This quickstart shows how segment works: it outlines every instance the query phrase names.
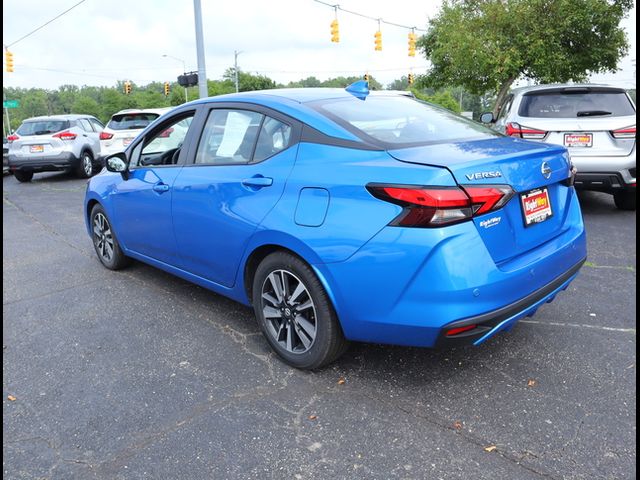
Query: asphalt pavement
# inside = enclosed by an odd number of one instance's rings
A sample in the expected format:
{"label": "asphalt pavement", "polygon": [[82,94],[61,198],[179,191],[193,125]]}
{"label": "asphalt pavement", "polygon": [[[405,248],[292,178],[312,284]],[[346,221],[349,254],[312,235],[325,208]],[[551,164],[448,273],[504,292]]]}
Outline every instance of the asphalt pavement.
{"label": "asphalt pavement", "polygon": [[588,192],[580,196],[588,232],[589,260],[569,289],[506,334],[502,334],[482,346],[440,351],[355,343],[338,362],[318,372],[302,372],[284,365],[269,349],[248,308],[138,262],[120,273],[105,270],[96,259],[81,216],[85,181],[58,173],[36,175],[31,184],[19,184],[11,175],[3,178],[3,468],[5,479],[609,479],[630,479],[636,477],[636,213],[617,211],[610,196]]}

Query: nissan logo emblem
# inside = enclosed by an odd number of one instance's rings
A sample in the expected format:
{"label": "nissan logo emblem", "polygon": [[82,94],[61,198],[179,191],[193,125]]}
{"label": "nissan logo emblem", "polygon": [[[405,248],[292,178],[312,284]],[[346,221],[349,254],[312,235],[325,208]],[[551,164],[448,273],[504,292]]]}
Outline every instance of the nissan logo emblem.
{"label": "nissan logo emblem", "polygon": [[543,176],[545,179],[549,179],[551,175],[552,171],[552,170],[548,163],[547,162],[543,162],[541,166],[541,172]]}

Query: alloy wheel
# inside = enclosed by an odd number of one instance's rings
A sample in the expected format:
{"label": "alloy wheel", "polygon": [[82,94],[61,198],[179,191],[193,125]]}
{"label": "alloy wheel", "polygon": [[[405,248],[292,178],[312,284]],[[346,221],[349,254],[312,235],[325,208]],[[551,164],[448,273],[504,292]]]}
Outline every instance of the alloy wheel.
{"label": "alloy wheel", "polygon": [[93,237],[97,252],[101,259],[108,263],[112,261],[114,253],[114,241],[111,229],[108,221],[106,217],[103,213],[99,212],[94,216],[93,225]]}
{"label": "alloy wheel", "polygon": [[91,176],[93,172],[93,166],[91,157],[87,154],[84,154],[82,160],[82,167],[84,172],[87,176]]}
{"label": "alloy wheel", "polygon": [[281,269],[270,272],[264,281],[261,294],[262,302],[262,311],[265,321],[266,329],[275,341],[290,353],[299,354],[307,352],[312,346],[316,338],[317,328],[317,318],[315,306],[308,289],[298,277],[289,271]]}

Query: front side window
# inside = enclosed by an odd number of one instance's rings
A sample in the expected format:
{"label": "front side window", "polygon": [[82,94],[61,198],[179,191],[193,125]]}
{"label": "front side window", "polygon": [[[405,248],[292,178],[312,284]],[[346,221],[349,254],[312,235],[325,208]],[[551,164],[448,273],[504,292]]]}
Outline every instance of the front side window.
{"label": "front side window", "polygon": [[181,116],[173,119],[163,125],[149,137],[145,139],[142,149],[136,148],[130,162],[130,167],[143,166],[158,166],[175,165],[178,161],[180,150],[188,132],[194,113],[192,112],[185,116]]}
{"label": "front side window", "polygon": [[403,96],[369,96],[364,101],[354,97],[328,100],[316,102],[309,104],[322,114],[335,121],[365,140],[380,143],[391,148],[456,141],[485,138],[497,135],[486,127],[439,107]]}
{"label": "front side window", "polygon": [[264,116],[260,113],[243,110],[221,109],[215,109],[210,112],[199,143],[195,161],[196,164],[245,164],[251,161],[256,146],[256,142]]}

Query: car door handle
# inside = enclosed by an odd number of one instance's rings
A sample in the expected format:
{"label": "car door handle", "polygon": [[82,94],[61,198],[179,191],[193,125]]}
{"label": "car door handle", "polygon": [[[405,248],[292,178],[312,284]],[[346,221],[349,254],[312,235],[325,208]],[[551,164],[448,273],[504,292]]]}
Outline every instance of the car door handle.
{"label": "car door handle", "polygon": [[166,192],[170,189],[169,185],[163,183],[159,183],[157,184],[156,184],[152,187],[155,192],[162,193]]}
{"label": "car door handle", "polygon": [[249,187],[259,188],[271,186],[273,183],[273,179],[268,177],[256,176],[242,180],[242,185]]}

